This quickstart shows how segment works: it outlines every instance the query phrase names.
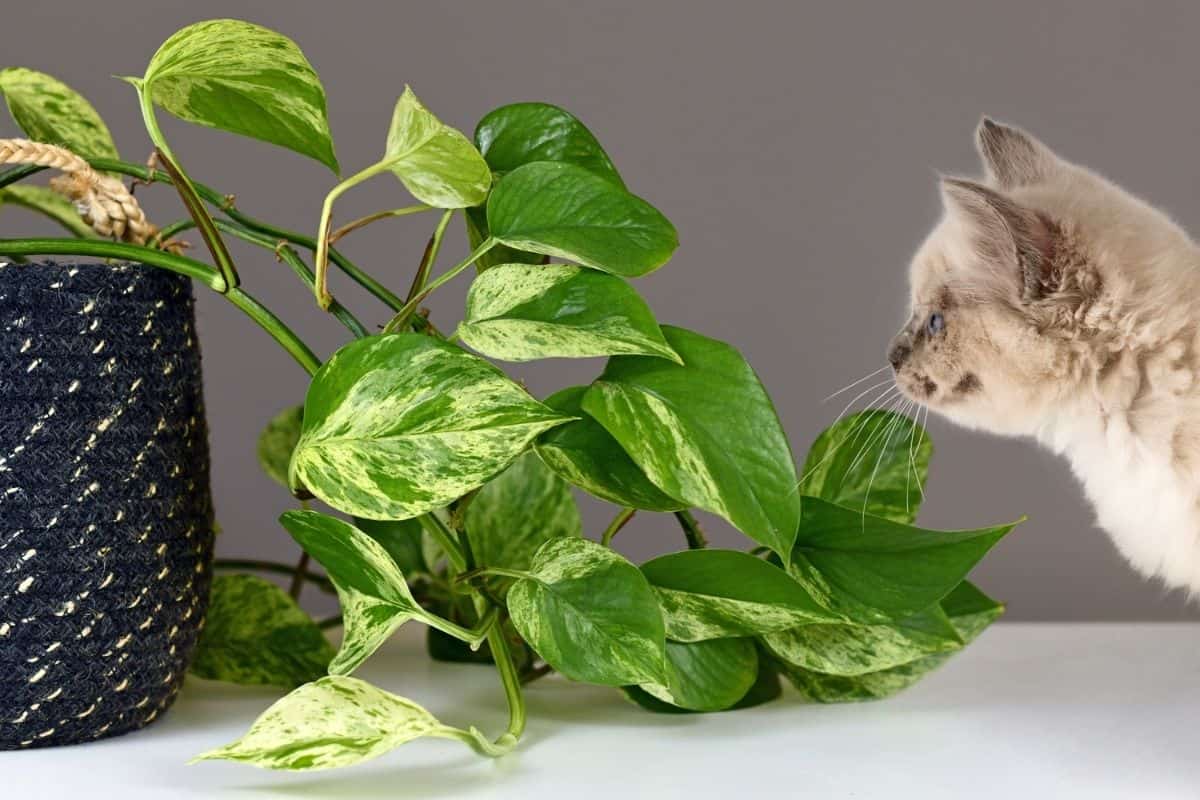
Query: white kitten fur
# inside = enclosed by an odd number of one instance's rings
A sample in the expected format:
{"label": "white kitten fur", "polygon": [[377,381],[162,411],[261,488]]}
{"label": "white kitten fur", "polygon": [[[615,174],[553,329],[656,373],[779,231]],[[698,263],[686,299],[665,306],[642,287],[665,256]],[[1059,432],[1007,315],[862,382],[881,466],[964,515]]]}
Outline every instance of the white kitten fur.
{"label": "white kitten fur", "polygon": [[[962,425],[1002,434],[1030,436],[1068,458],[1097,512],[1098,521],[1137,571],[1200,594],[1200,267],[1200,249],[1169,217],[1090,171],[1064,161],[1023,131],[984,120],[976,135],[988,178],[981,183],[946,178],[941,182],[946,214],[916,254],[911,268],[912,314],[888,353],[904,392]],[[928,324],[934,312],[941,315],[945,325]]]}

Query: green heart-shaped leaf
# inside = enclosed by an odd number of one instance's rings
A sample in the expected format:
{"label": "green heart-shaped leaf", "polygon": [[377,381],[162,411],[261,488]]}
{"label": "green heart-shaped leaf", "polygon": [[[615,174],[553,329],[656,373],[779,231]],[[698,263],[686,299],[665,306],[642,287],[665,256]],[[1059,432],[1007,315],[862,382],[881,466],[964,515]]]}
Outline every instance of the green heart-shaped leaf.
{"label": "green heart-shaped leaf", "polygon": [[[735,710],[754,707],[778,699],[782,693],[782,686],[779,669],[773,657],[756,645],[758,668],[754,681],[747,692],[732,705],[720,710]],[[704,712],[687,709],[660,699],[638,686],[622,686],[622,693],[630,700],[644,709],[655,713],[678,714],[691,714]],[[668,642],[668,648],[673,643]]]}
{"label": "green heart-shaped leaf", "polygon": [[426,560],[423,528],[417,520],[375,520],[355,518],[354,525],[382,546],[402,573],[407,576],[430,572],[430,566]]}
{"label": "green heart-shaped leaf", "polygon": [[[791,665],[783,665],[786,676],[803,696],[817,702],[828,703],[878,699],[890,696],[915,683],[948,660],[954,653],[948,652],[928,656],[888,669],[856,676],[843,676],[822,674]],[[968,644],[1003,613],[1003,606],[990,598],[965,580],[941,601],[941,607],[964,642]]]}
{"label": "green heart-shaped leaf", "polygon": [[377,649],[401,625],[411,619],[422,618],[424,613],[411,594],[404,577],[386,550],[371,538],[346,522],[312,511],[287,511],[280,518],[280,522],[304,549],[324,567],[338,591],[345,631],[341,648],[328,667],[330,674],[342,675],[351,673]]}
{"label": "green heart-shaped leaf", "polygon": [[75,236],[82,238],[96,238],[97,234],[88,224],[84,222],[74,204],[61,195],[49,188],[38,186],[16,184],[0,189],[0,206],[8,205],[22,207],[43,214],[56,222]]}
{"label": "green heart-shaped leaf", "polygon": [[755,682],[758,675],[758,656],[752,639],[713,639],[707,641],[684,643],[668,641],[666,647],[668,680],[665,685],[643,683],[640,688],[661,701],[692,711],[717,711],[730,708],[743,698]]}
{"label": "green heart-shaped leaf", "polygon": [[480,205],[486,197],[491,184],[491,171],[481,155],[461,132],[444,124],[423,106],[407,85],[395,107],[388,135],[383,163],[395,174],[414,197],[425,204],[439,208],[459,208]]}
{"label": "green heart-shaped leaf", "polygon": [[534,553],[542,544],[554,538],[582,536],[582,521],[569,485],[546,467],[533,452],[526,452],[503,472],[482,487],[468,507],[465,520],[472,551],[477,565],[500,567],[523,570],[529,567]]}
{"label": "green heart-shaped leaf", "polygon": [[286,488],[288,484],[288,471],[291,458],[300,436],[303,416],[303,406],[294,406],[283,410],[270,420],[259,436],[257,443],[257,455],[260,466],[266,475]]}
{"label": "green heart-shaped leaf", "polygon": [[501,243],[516,249],[562,258],[593,268],[627,277],[642,276],[664,265],[679,244],[674,226],[652,206],[608,180],[572,164],[549,162],[534,162],[520,167],[504,176],[496,185],[488,201],[487,220],[491,236]]}
{"label": "green heart-shaped leaf", "polygon": [[468,294],[466,316],[457,333],[471,347],[491,357],[511,361],[524,361],[552,357],[578,358],[622,354],[657,356],[678,362],[679,358],[670,348],[645,301],[621,278],[565,264],[532,265],[506,264],[487,269],[475,279]]}
{"label": "green heart-shaped leaf", "polygon": [[494,172],[507,172],[531,162],[544,161],[574,164],[623,188],[624,184],[607,154],[591,132],[574,116],[563,109],[549,104],[528,102],[506,105],[493,110],[483,117],[476,128],[473,139]]}
{"label": "green heart-shaped leaf", "polygon": [[495,367],[452,345],[419,334],[393,334],[359,339],[336,352],[314,376],[306,398],[302,434],[290,466],[291,488],[304,487],[334,508],[359,517],[375,519],[405,519],[441,507],[486,482],[519,455],[539,433],[567,420],[536,401]]}
{"label": "green heart-shaped leaf", "polygon": [[407,742],[426,736],[460,739],[421,706],[354,678],[343,676],[328,676],[295,690],[274,704],[257,719],[243,737],[227,745],[202,754],[194,760],[231,760],[275,770],[318,770],[348,766],[375,758]]}
{"label": "green heart-shaped leaf", "polygon": [[30,140],[61,146],[84,158],[118,158],[118,152],[108,128],[96,110],[86,99],[62,82],[46,74],[29,69],[13,67],[0,70],[0,88],[13,119]]}
{"label": "green heart-shaped leaf", "polygon": [[572,387],[557,392],[543,402],[558,413],[577,418],[544,433],[535,442],[536,452],[545,464],[566,480],[599,498],[625,507],[666,512],[681,510],[688,505],[668,496],[652,484],[615,439],[598,423],[582,410],[581,402],[587,387]]}
{"label": "green heart-shaped leaf", "polygon": [[922,427],[908,417],[880,410],[871,410],[852,415],[828,428],[819,435],[810,449],[802,471],[801,493],[880,517],[911,524],[916,519],[923,497],[932,450],[932,442]]}
{"label": "green heart-shaped leaf", "polygon": [[186,121],[266,141],[311,157],[337,172],[338,167],[328,123],[325,92],[315,71],[294,41],[266,28],[239,20],[221,19],[197,23],[179,30],[162,45],[151,60],[138,88],[163,109]]}
{"label": "green heart-shaped leaf", "polygon": [[790,572],[819,603],[858,622],[888,622],[916,614],[943,599],[979,561],[1016,523],[974,530],[934,532],[845,509],[820,499],[806,497]]}
{"label": "green heart-shaped leaf", "polygon": [[738,351],[728,345],[681,328],[662,326],[667,342],[684,360],[683,366],[660,359],[620,356],[610,359],[604,372],[583,396],[582,408],[611,433],[651,481],[669,495],[725,518],[747,535],[788,559],[801,509],[793,457],[773,405],[757,377]]}
{"label": "green heart-shaped leaf", "polygon": [[222,575],[214,579],[204,625],[197,643],[190,672],[198,677],[247,685],[266,685],[290,689],[323,676],[335,652],[317,625],[288,594],[274,583],[252,575]]}
{"label": "green heart-shaped leaf", "polygon": [[586,539],[570,537],[548,540],[534,555],[528,577],[515,582],[507,596],[511,620],[519,633],[549,665],[572,680],[612,686],[647,683],[665,684],[668,680],[665,662],[665,638],[662,617],[651,588],[639,570],[612,550]]}
{"label": "green heart-shaped leaf", "polygon": [[664,613],[668,638],[683,642],[693,642],[728,637],[749,636],[792,628],[798,625],[839,620],[837,616],[817,603],[806,590],[783,570],[759,558],[735,550],[704,549],[684,551],[661,556],[643,564],[641,569],[655,589]]}
{"label": "green heart-shaped leaf", "polygon": [[774,656],[793,666],[824,674],[854,676],[892,668],[935,654],[955,651],[963,647],[963,641],[940,606],[933,606],[914,615],[887,625],[813,624],[765,634],[761,639]]}

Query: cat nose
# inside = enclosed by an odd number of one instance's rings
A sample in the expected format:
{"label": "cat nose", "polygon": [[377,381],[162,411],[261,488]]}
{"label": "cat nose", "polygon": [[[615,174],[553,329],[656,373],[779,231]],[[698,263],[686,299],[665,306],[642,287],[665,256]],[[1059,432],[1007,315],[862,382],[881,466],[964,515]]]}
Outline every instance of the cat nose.
{"label": "cat nose", "polygon": [[894,370],[898,370],[911,354],[912,348],[904,339],[897,337],[891,344],[887,354],[887,358]]}

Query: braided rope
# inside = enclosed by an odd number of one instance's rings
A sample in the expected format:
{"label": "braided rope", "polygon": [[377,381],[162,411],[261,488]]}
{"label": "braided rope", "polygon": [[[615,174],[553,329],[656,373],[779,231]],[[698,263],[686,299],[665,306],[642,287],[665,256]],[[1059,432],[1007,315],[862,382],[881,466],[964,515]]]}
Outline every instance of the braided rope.
{"label": "braided rope", "polygon": [[62,147],[20,139],[0,139],[0,164],[27,164],[52,168],[65,173],[50,180],[50,187],[74,203],[82,219],[100,235],[139,245],[151,244],[176,253],[187,245],[179,241],[158,242],[159,228],[150,222],[134,196],[120,180],[97,172],[82,158]]}

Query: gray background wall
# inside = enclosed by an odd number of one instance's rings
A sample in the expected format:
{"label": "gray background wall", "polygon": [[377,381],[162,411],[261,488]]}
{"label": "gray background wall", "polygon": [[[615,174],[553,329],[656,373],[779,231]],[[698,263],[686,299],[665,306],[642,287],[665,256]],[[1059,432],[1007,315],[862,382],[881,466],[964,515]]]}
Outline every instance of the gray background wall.
{"label": "gray background wall", "polygon": [[[469,132],[480,115],[498,104],[535,98],[563,105],[583,118],[603,142],[632,187],[672,217],[684,243],[671,265],[637,285],[664,319],[737,343],[771,391],[798,454],[842,406],[820,398],[883,363],[883,346],[903,316],[906,260],[938,213],[934,171],[976,172],[971,130],[982,112],[1025,125],[1070,158],[1089,164],[1165,207],[1187,225],[1200,226],[1200,168],[1197,164],[1200,5],[1144,2],[864,3],[538,2],[370,3],[169,1],[90,4],[41,1],[6,8],[1,63],[48,70],[79,89],[101,109],[127,159],[141,161],[149,151],[132,90],[109,75],[140,74],[157,45],[180,26],[204,17],[237,16],[278,29],[299,42],[324,79],[338,152],[347,174],[377,159],[397,94],[409,83],[439,116]],[[978,582],[1009,602],[1012,619],[1196,619],[1200,612],[1127,570],[1092,518],[1064,464],[1026,444],[963,433],[935,420],[931,426],[937,449],[923,523],[950,527],[1030,517],[977,571]],[[256,432],[275,411],[302,398],[306,377],[267,337],[221,300],[205,293],[199,298],[222,554],[295,558],[293,545],[274,520],[290,499],[258,472],[253,451]],[[242,209],[311,232],[332,176],[314,162],[253,142],[163,118],[166,133],[194,176],[237,196]],[[235,248],[245,281],[326,354],[343,341],[343,331],[317,310],[287,272],[264,252]],[[405,287],[434,219],[424,215],[376,225],[344,243],[347,253],[399,290]],[[642,514],[618,541],[636,556],[679,544],[671,518]],[[561,362],[516,370],[539,396],[597,374],[599,362]],[[385,176],[349,195],[337,208],[341,219],[408,202],[399,184]],[[0,235],[29,235],[53,229],[22,211],[0,213]],[[165,223],[180,213],[168,189],[158,187],[139,193],[153,218]],[[367,320],[385,321],[383,309],[338,277],[336,293]],[[464,281],[435,298],[434,318],[449,328],[459,317]],[[610,513],[589,502],[585,513],[594,534]],[[737,534],[710,520],[712,538],[732,545]],[[460,237],[443,258],[464,253]],[[0,135],[16,133],[6,117]]]}

